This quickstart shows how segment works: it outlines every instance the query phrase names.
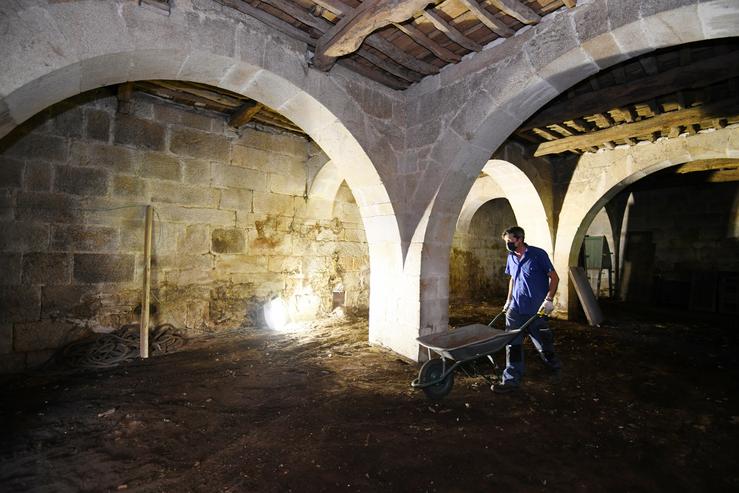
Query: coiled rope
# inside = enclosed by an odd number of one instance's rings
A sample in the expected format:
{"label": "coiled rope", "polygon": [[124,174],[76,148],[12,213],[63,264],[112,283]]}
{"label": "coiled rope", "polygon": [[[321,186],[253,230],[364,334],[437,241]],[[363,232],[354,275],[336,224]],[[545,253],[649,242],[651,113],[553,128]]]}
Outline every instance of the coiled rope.
{"label": "coiled rope", "polygon": [[[76,368],[112,368],[127,360],[135,358],[139,355],[139,324],[127,324],[113,332],[73,342],[63,347],[57,358],[65,365]],[[149,336],[150,352],[151,356],[173,352],[182,347],[186,342],[185,338],[173,325],[166,323],[157,326],[151,330]]]}

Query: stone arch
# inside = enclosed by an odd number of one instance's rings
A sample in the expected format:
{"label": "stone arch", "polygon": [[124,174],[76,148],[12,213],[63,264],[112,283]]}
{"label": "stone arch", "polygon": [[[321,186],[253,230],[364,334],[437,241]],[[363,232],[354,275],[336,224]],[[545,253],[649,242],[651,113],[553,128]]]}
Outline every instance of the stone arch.
{"label": "stone arch", "polygon": [[[554,266],[562,272],[566,272],[569,266],[576,265],[579,247],[590,224],[599,210],[621,191],[638,180],[663,169],[696,160],[739,157],[739,128],[735,127],[708,133],[674,139],[664,139],[654,143],[583,156],[578,163],[563,202],[555,244]],[[557,310],[564,314],[571,305],[566,287],[560,289],[556,302]]]}
{"label": "stone arch", "polygon": [[476,180],[464,202],[456,228],[466,231],[475,212],[486,202],[494,198],[503,197],[509,201],[519,224],[526,232],[527,240],[553,254],[552,238],[545,210],[541,198],[526,174],[513,164],[507,161],[498,159],[492,159],[487,162],[482,172],[485,176]]}
{"label": "stone arch", "polygon": [[121,4],[113,2],[67,2],[47,5],[14,4],[1,7],[4,29],[0,35],[0,58],[4,62],[0,76],[0,138],[30,117],[53,104],[91,89],[129,81],[153,79],[171,79],[203,83],[237,92],[267,105],[285,115],[303,129],[341,169],[359,204],[369,246],[372,284],[386,285],[387,289],[372,291],[370,303],[370,341],[409,354],[409,342],[397,333],[398,294],[391,289],[399,284],[390,281],[402,275],[401,243],[394,209],[378,168],[374,165],[368,153],[378,152],[381,132],[368,131],[374,124],[367,115],[379,119],[392,113],[393,101],[383,89],[369,84],[345,70],[336,78],[306,68],[304,44],[273,32],[258,21],[238,13],[215,10],[184,2],[177,4],[168,18],[138,7],[136,2]]}
{"label": "stone arch", "polygon": [[331,216],[333,204],[339,189],[345,180],[345,178],[340,169],[333,161],[327,161],[316,174],[310,186],[308,193],[308,201],[306,209],[306,214],[308,218],[329,219]]}
{"label": "stone arch", "polygon": [[[440,129],[436,144],[428,154],[430,168],[442,167],[447,171],[427,195],[429,205],[418,223],[415,237],[423,238],[422,247],[409,252],[420,257],[421,294],[421,330],[426,332],[444,329],[447,324],[448,289],[444,290],[448,275],[440,268],[448,263],[448,250],[462,203],[481,169],[498,146],[522,123],[557,95],[598,71],[633,57],[661,48],[703,40],[739,35],[739,5],[730,0],[675,2],[678,6],[629,1],[615,9],[605,0],[595,0],[574,9],[555,13],[525,33],[483,53],[476,60],[475,67],[486,67],[472,73],[465,73],[466,66],[452,67],[439,82],[440,89],[419,94],[412,108],[422,121],[430,121],[440,115],[426,115],[423,110],[435,96],[444,98],[439,110],[449,125]],[[567,291],[567,276],[563,274],[560,292]],[[464,105],[453,106],[462,98],[468,99]]]}

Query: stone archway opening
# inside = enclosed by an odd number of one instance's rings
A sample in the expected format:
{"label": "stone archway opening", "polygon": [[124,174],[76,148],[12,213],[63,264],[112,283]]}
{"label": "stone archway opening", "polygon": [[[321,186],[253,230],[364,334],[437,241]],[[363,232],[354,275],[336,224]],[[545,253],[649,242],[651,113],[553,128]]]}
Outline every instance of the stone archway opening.
{"label": "stone archway opening", "polygon": [[[374,194],[369,173],[342,169],[342,179],[325,186],[327,169],[337,168],[317,144],[298,127],[269,115],[238,127],[229,125],[229,116],[207,107],[176,103],[158,94],[136,91],[122,99],[117,87],[94,90],[59,102],[16,128],[0,141],[6,199],[0,254],[8,267],[1,302],[15,328],[13,346],[19,366],[39,364],[57,348],[91,331],[109,331],[140,319],[144,209],[150,204],[154,209],[152,260],[151,325],[170,323],[191,335],[264,324],[263,308],[272,298],[283,300],[289,322],[306,322],[331,313],[336,308],[366,313],[369,308],[369,245],[365,225],[380,231],[383,260],[377,262],[379,272],[392,268],[390,224],[377,225],[384,215],[366,194]],[[324,202],[323,209],[311,206],[310,181],[317,183],[315,196]],[[364,193],[362,205],[349,188],[348,179]],[[201,95],[212,86],[197,84],[188,89]]]}
{"label": "stone archway opening", "polygon": [[[588,186],[588,190],[565,197],[556,244],[570,232],[572,240],[567,260],[569,266],[579,265],[583,240],[595,217],[605,206],[613,226],[614,245],[618,246],[614,269],[619,278],[618,299],[667,306],[713,310],[718,313],[718,306],[728,306],[736,302],[719,299],[719,284],[733,282],[737,268],[734,256],[736,241],[736,226],[735,207],[737,196],[735,153],[733,140],[738,128],[729,128],[674,140],[666,140],[647,146],[581,159],[582,171],[590,169],[590,179],[600,182],[597,187]],[[728,251],[726,263],[720,266],[701,257],[701,241]],[[595,162],[615,164],[601,182],[592,175]],[[577,203],[589,205],[577,213],[580,223],[574,229],[571,220]],[[575,313],[578,308],[574,290],[568,291],[570,312]],[[705,298],[713,301],[701,301],[702,290],[698,287],[702,281],[711,285]],[[557,254],[554,266],[563,265],[563,258]]]}

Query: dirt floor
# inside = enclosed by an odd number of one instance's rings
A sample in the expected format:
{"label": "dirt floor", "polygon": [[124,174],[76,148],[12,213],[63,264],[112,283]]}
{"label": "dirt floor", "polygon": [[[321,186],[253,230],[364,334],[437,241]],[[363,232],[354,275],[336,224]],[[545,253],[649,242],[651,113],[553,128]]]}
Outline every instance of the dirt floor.
{"label": "dirt floor", "polygon": [[[527,373],[524,387],[512,395],[494,395],[483,379],[458,376],[450,396],[436,404],[408,386],[419,370],[386,350],[367,346],[367,319],[328,320],[308,332],[285,334],[253,329],[193,340],[179,352],[102,371],[46,370],[3,379],[0,391],[0,489],[5,492],[127,491],[158,492],[467,491],[739,491],[739,397],[738,328],[687,319],[677,314],[632,311],[599,328],[552,320],[564,369],[558,378],[548,373],[527,344]],[[489,320],[497,306],[456,307],[452,320],[456,325]]]}

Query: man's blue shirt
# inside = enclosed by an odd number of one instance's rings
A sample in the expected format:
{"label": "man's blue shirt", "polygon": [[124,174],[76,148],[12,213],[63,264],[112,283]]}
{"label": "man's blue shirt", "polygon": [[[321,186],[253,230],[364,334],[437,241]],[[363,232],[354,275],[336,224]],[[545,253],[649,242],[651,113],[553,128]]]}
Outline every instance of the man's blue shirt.
{"label": "man's blue shirt", "polygon": [[549,274],[554,268],[546,252],[540,248],[526,245],[526,250],[521,260],[513,253],[509,253],[506,266],[505,273],[511,276],[513,280],[511,303],[510,308],[524,315],[532,315],[537,312],[544,300],[549,289]]}

